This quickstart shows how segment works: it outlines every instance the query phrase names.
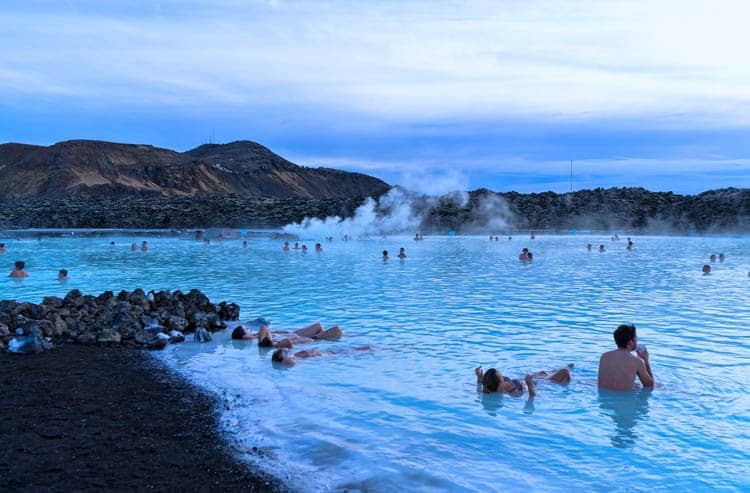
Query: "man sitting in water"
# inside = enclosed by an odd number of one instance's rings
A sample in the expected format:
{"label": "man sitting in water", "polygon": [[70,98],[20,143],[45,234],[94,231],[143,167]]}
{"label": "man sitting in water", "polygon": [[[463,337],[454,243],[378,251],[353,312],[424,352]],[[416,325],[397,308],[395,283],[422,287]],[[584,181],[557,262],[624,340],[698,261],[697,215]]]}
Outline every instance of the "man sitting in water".
{"label": "man sitting in water", "polygon": [[68,271],[65,269],[60,269],[58,273],[58,275],[57,279],[61,281],[68,280]]}
{"label": "man sitting in water", "polygon": [[10,272],[9,277],[14,278],[26,278],[29,274],[25,270],[25,261],[16,261],[14,265],[14,270]]}
{"label": "man sitting in water", "polygon": [[550,375],[547,371],[542,371],[526,375],[523,381],[519,379],[512,379],[503,376],[499,370],[491,368],[485,374],[480,366],[474,370],[477,377],[477,382],[481,387],[483,393],[491,393],[496,392],[503,393],[507,392],[513,396],[517,397],[523,394],[525,387],[527,389],[530,397],[534,397],[536,393],[534,378],[544,379],[551,382],[563,384],[569,382],[571,377],[569,368],[573,368],[574,364],[569,364],[566,368],[562,368]]}
{"label": "man sitting in water", "polygon": [[[601,354],[598,373],[598,387],[615,390],[632,390],[636,374],[644,387],[654,387],[654,379],[649,362],[649,354],[645,347],[637,345],[636,327],[631,324],[622,324],[614,331],[613,336],[617,345],[617,349]],[[630,353],[634,350],[637,352],[637,356]]]}

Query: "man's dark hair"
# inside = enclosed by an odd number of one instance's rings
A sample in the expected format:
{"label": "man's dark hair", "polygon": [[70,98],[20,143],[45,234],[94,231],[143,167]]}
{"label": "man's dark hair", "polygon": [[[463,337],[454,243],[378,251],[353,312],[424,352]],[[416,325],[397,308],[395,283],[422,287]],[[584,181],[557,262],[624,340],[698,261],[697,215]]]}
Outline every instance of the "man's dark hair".
{"label": "man's dark hair", "polygon": [[23,270],[25,267],[25,262],[23,261],[15,261],[15,268],[18,270]]}
{"label": "man's dark hair", "polygon": [[245,334],[245,329],[243,326],[239,325],[233,331],[231,335],[231,339],[242,339]]}
{"label": "man's dark hair", "polygon": [[483,386],[485,391],[494,392],[498,390],[500,382],[500,378],[495,368],[490,368],[484,375],[482,381]]}
{"label": "man's dark hair", "polygon": [[619,348],[625,348],[630,341],[636,337],[636,327],[631,324],[622,324],[613,332],[613,336],[616,343]]}
{"label": "man's dark hair", "polygon": [[283,355],[283,351],[282,349],[278,349],[273,352],[272,357],[272,361],[275,362],[283,362],[283,358],[282,353]]}

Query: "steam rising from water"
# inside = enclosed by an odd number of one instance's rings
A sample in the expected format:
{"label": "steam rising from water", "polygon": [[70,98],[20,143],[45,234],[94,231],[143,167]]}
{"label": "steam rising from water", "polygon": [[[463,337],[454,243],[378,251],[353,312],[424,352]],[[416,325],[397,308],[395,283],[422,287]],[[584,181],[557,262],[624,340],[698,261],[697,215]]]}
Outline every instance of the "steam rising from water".
{"label": "steam rising from water", "polygon": [[[369,197],[357,210],[351,218],[333,216],[322,219],[305,217],[300,223],[292,223],[283,228],[285,233],[296,235],[304,234],[316,237],[351,235],[349,236],[409,234],[426,231],[455,229],[464,232],[494,232],[506,229],[512,215],[506,203],[502,198],[492,195],[482,197],[476,204],[470,204],[468,192],[458,191],[438,197],[417,194],[395,186],[377,201]],[[440,218],[441,209],[460,210],[470,206],[471,214],[466,216],[470,221]]]}

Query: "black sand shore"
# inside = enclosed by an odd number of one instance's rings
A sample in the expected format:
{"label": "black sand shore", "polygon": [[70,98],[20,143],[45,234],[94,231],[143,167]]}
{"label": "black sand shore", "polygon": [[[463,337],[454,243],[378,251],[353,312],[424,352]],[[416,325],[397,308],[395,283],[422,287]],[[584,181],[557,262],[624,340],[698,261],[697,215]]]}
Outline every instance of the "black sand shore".
{"label": "black sand shore", "polygon": [[140,350],[73,345],[69,344],[38,355],[18,355],[0,351],[0,491],[51,490],[56,491],[106,490],[201,491],[283,491],[283,486],[259,473],[253,473],[229,455],[218,432],[214,400],[163,368],[159,363]]}

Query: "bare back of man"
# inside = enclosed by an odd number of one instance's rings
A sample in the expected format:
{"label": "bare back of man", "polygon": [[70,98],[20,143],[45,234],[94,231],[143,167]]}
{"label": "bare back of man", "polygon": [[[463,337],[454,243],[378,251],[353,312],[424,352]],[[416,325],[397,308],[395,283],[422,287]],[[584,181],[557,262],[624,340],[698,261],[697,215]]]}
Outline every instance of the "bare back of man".
{"label": "bare back of man", "polygon": [[645,361],[640,357],[633,354],[629,351],[625,349],[616,349],[602,354],[600,361],[598,375],[598,387],[616,390],[632,390],[636,375],[644,387],[649,387],[654,385],[653,377],[647,369]]}

